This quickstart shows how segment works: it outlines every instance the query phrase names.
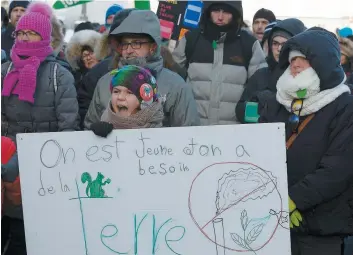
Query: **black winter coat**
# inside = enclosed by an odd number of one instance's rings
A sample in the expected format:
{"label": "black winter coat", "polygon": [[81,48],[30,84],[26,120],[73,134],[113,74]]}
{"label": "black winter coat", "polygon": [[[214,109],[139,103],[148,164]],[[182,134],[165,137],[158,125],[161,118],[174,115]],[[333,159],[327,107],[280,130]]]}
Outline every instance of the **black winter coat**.
{"label": "black winter coat", "polygon": [[[245,88],[240,100],[236,107],[236,114],[237,118],[241,123],[245,123],[245,112],[246,102],[252,100],[253,98],[258,96],[257,94],[265,90],[268,90],[275,93],[277,92],[276,85],[279,78],[285,70],[277,66],[277,63],[273,56],[272,49],[273,48],[269,47],[269,51],[267,59],[268,67],[263,68],[258,70],[254,74],[247,82],[244,87]],[[274,26],[269,35],[269,45],[272,45],[273,33],[279,30],[285,31],[291,35],[294,36],[304,31],[306,28],[302,22],[298,19],[290,18],[279,22],[276,26]]]}
{"label": "black winter coat", "polygon": [[[341,249],[342,237],[353,234],[353,96],[346,92],[315,113],[314,118],[310,121],[287,151],[287,167],[289,196],[294,202],[305,220],[301,228],[296,228],[292,236],[292,255],[341,255]],[[279,64],[283,69],[288,66],[288,55],[291,49],[298,50],[305,54],[310,64],[319,76],[321,90],[330,89],[342,83],[344,79],[344,72],[340,63],[340,52],[337,40],[327,32],[316,30],[309,30],[290,39],[283,48],[280,58]],[[286,122],[286,136],[287,140],[292,134],[292,130],[287,122],[291,113],[278,103],[274,96],[259,101],[260,122]],[[307,117],[303,116],[301,122]]]}
{"label": "black winter coat", "polygon": [[83,127],[83,123],[94,93],[95,89],[100,78],[106,74],[112,69],[111,65],[112,57],[108,57],[100,62],[91,69],[83,76],[80,84],[77,91],[78,96],[79,110],[80,115],[81,119],[81,128]]}
{"label": "black winter coat", "polygon": [[15,28],[10,24],[9,23],[6,29],[1,35],[1,49],[3,49],[5,51],[8,58],[9,59],[11,59],[10,52],[14,44],[14,38],[13,33],[15,30]]}

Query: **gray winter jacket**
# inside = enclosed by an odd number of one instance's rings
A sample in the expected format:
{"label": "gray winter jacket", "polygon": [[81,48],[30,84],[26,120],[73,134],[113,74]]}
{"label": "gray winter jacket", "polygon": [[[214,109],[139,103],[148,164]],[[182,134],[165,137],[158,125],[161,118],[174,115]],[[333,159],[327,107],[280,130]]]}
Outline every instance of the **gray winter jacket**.
{"label": "gray winter jacket", "polygon": [[[163,105],[165,118],[163,122],[163,126],[170,126],[174,127],[183,126],[196,126],[200,124],[200,120],[197,112],[196,103],[193,96],[191,87],[187,85],[183,79],[177,74],[163,67],[163,60],[160,54],[160,50],[161,42],[159,21],[156,15],[152,11],[138,10],[134,10],[122,21],[121,25],[114,30],[111,34],[115,36],[128,33],[133,33],[138,34],[142,33],[150,35],[158,45],[158,50],[155,54],[149,61],[145,67],[150,69],[155,73],[158,86],[158,92],[165,101]],[[87,113],[85,118],[84,125],[86,129],[90,129],[91,124],[99,121],[111,97],[110,88],[110,74],[108,73],[99,80]]]}
{"label": "gray winter jacket", "polygon": [[[49,56],[40,66],[37,73],[37,81],[34,104],[19,100],[17,95],[2,96],[1,119],[2,129],[1,127],[2,136],[6,136],[16,141],[16,134],[21,133],[34,133],[47,132],[70,131],[79,130],[79,125],[78,104],[76,96],[76,91],[74,85],[74,80],[72,74],[59,64],[55,62],[54,56]],[[17,207],[4,203],[4,214],[11,217],[22,218],[22,207]],[[1,77],[3,81],[7,73],[13,68],[9,61],[1,66]]]}
{"label": "gray winter jacket", "polygon": [[[235,114],[235,108],[243,92],[246,81],[259,69],[267,66],[264,54],[259,42],[245,30],[239,29],[239,32],[231,32],[227,33],[226,37],[219,40],[215,49],[212,47],[212,43],[206,35],[205,28],[202,23],[200,28],[187,33],[179,42],[173,53],[174,60],[182,67],[187,68],[188,74],[187,82],[192,87],[202,125],[233,124],[239,123]],[[228,1],[223,3],[230,5],[242,16],[241,1]],[[212,2],[208,2],[205,7],[203,17],[209,17],[206,13]],[[204,23],[211,22],[203,20]],[[189,50],[191,54],[187,54]]]}

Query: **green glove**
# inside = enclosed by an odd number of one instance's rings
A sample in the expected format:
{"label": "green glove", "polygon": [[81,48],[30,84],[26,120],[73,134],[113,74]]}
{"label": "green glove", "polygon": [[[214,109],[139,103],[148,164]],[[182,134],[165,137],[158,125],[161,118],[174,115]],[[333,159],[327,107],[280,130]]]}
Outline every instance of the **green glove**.
{"label": "green glove", "polygon": [[250,123],[258,123],[258,120],[260,116],[258,113],[258,103],[256,102],[246,102],[245,111],[245,119],[244,117],[245,122]]}
{"label": "green glove", "polygon": [[304,220],[303,219],[300,213],[297,209],[295,203],[289,197],[289,202],[290,220],[290,228],[299,227],[300,223]]}

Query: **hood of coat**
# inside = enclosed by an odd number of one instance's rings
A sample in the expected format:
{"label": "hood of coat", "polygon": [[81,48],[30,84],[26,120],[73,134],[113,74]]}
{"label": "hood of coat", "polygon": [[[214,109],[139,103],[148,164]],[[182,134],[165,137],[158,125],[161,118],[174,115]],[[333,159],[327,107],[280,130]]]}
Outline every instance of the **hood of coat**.
{"label": "hood of coat", "polygon": [[54,50],[54,54],[56,57],[63,48],[64,44],[64,36],[62,32],[62,27],[60,22],[54,14],[51,18],[52,28],[52,32],[51,37],[52,35],[52,40],[51,44]]}
{"label": "hood of coat", "polygon": [[273,69],[278,64],[276,60],[274,59],[271,45],[272,45],[273,36],[275,32],[279,31],[283,31],[287,33],[292,36],[294,36],[300,33],[305,31],[307,29],[302,21],[298,19],[294,18],[290,18],[278,22],[272,29],[269,34],[268,39],[269,37],[268,43],[269,47],[268,50],[268,54],[267,61],[270,68]]}
{"label": "hood of coat", "polygon": [[[102,38],[102,34],[99,33],[93,30],[81,30],[81,31],[74,33],[67,45],[66,50],[66,56],[67,60],[72,68],[72,69],[77,70],[81,69],[79,63],[81,60],[82,48],[85,46],[89,46],[94,52],[95,53],[96,46],[100,41]],[[102,55],[101,57],[96,55],[97,60],[101,60]]]}
{"label": "hood of coat", "polygon": [[200,23],[202,25],[206,24],[207,21],[210,20],[210,7],[214,4],[225,4],[231,7],[238,15],[234,15],[237,16],[239,16],[238,20],[236,22],[238,28],[241,28],[243,24],[243,12],[242,1],[204,1],[204,4],[202,16]]}
{"label": "hood of coat", "polygon": [[334,34],[324,29],[314,27],[303,32],[289,39],[282,49],[279,61],[279,66],[285,70],[289,65],[289,51],[296,50],[305,55],[311,66],[316,72],[320,80],[320,90],[332,89],[342,83],[342,82],[346,77],[343,69],[340,63],[340,57],[341,55],[338,41]]}
{"label": "hood of coat", "polygon": [[110,56],[113,56],[114,54],[113,50],[110,43],[111,43],[110,39],[111,35],[110,33],[114,31],[116,27],[120,26],[120,24],[124,21],[127,16],[129,16],[132,11],[138,9],[131,8],[129,9],[124,9],[118,12],[115,16],[112,24],[110,27],[110,29],[104,32],[101,39],[97,44],[94,50],[95,54],[96,52],[96,57],[103,60],[104,59]]}
{"label": "hood of coat", "polygon": [[149,35],[154,41],[158,46],[156,51],[153,56],[149,57],[147,60],[147,65],[146,67],[158,73],[162,70],[163,66],[163,60],[160,53],[161,43],[162,45],[160,26],[159,20],[157,16],[154,12],[147,10],[132,10],[126,18],[120,22],[122,23],[112,31],[111,30],[110,36],[119,37],[128,34],[142,34]]}

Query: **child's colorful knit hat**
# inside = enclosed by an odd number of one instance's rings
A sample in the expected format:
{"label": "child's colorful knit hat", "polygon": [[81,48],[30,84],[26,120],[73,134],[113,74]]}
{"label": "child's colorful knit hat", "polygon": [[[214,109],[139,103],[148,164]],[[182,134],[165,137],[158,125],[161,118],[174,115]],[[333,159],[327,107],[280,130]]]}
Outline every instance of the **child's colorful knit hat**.
{"label": "child's colorful knit hat", "polygon": [[141,105],[141,109],[142,109],[151,104],[158,101],[157,86],[156,80],[148,69],[133,65],[127,65],[120,69],[113,70],[111,73],[113,77],[111,81],[111,92],[115,86],[123,86],[129,89],[138,99]]}

